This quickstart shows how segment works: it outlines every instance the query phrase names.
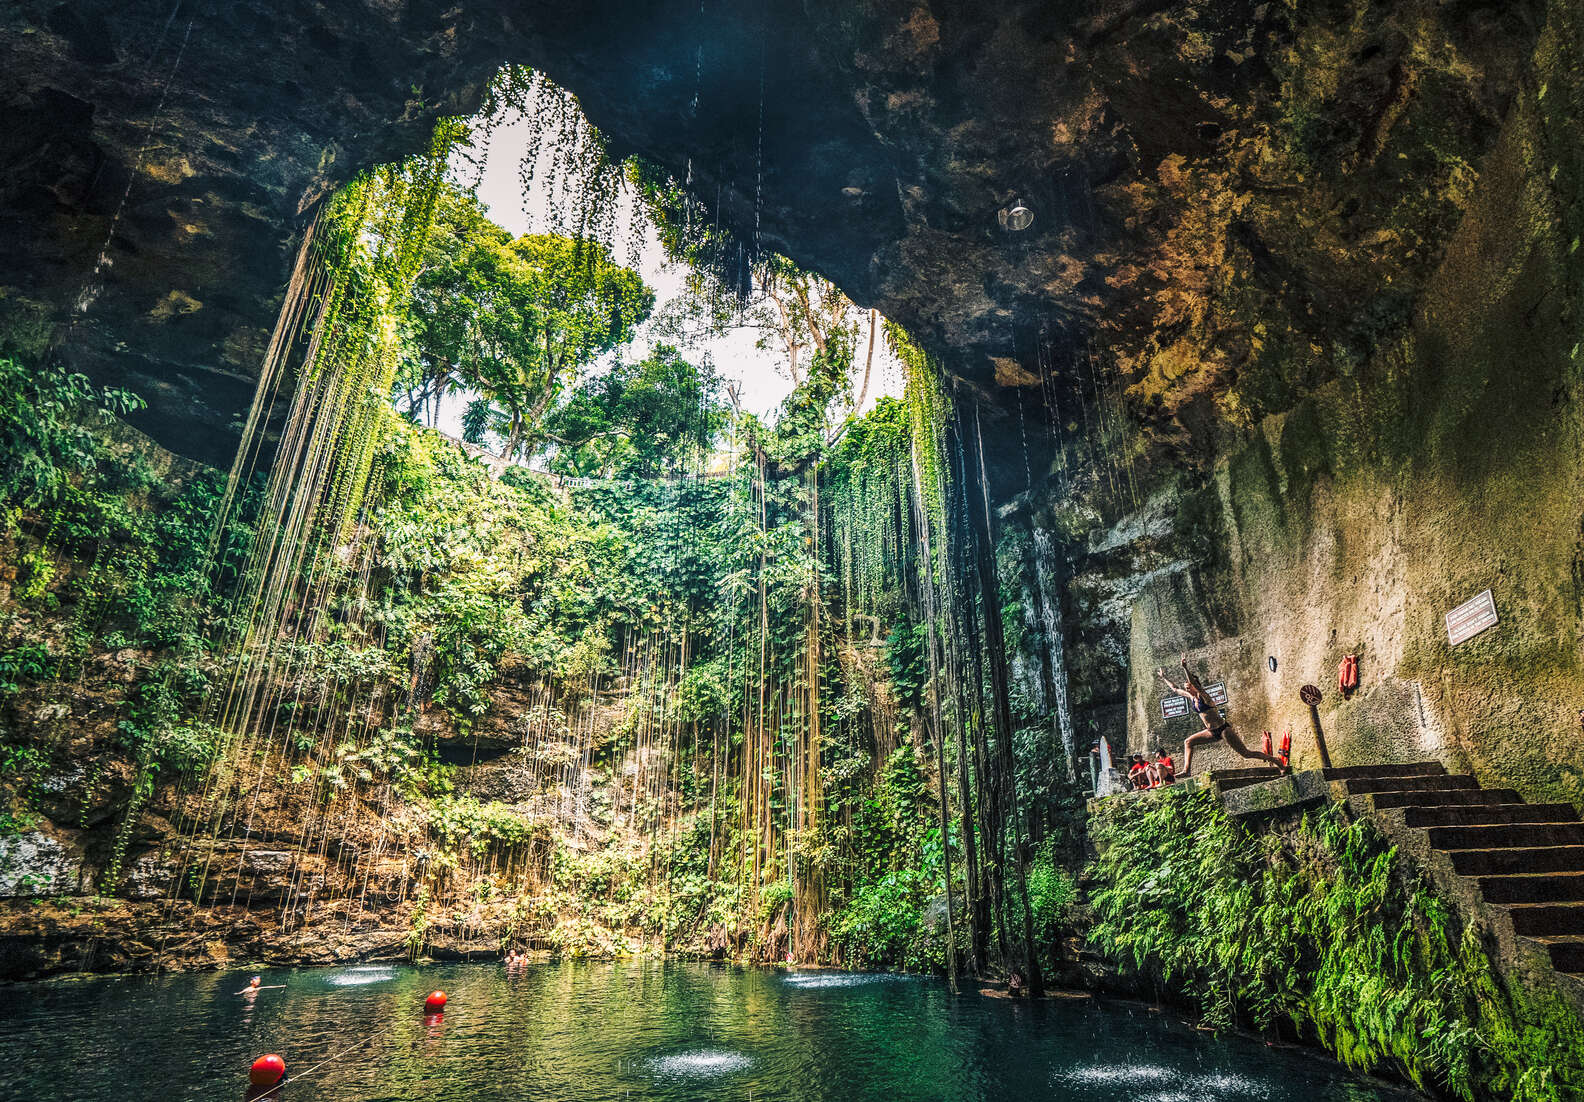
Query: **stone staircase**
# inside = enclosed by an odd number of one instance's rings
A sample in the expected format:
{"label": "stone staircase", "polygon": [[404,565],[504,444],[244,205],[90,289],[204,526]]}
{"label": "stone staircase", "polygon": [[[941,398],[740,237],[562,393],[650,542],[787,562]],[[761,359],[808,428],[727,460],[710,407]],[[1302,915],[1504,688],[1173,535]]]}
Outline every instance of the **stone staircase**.
{"label": "stone staircase", "polygon": [[[1483,789],[1472,775],[1449,774],[1438,761],[1393,765],[1348,767],[1318,771],[1328,793],[1312,783],[1307,789],[1314,795],[1346,800],[1359,812],[1372,813],[1401,845],[1413,851],[1464,901],[1508,920],[1513,937],[1532,955],[1543,954],[1557,973],[1584,979],[1584,824],[1571,804],[1528,804],[1512,789]],[[1210,772],[1207,780],[1224,794],[1273,780],[1273,770],[1262,768]],[[1288,783],[1316,776],[1302,773]]]}

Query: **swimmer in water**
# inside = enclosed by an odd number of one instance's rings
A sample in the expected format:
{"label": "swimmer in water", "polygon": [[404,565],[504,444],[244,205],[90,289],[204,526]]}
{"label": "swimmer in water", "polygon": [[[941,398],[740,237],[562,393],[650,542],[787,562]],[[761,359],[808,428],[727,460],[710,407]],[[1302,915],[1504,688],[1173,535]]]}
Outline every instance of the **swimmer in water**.
{"label": "swimmer in water", "polygon": [[234,994],[253,997],[263,990],[280,989],[286,985],[277,985],[261,986],[261,977],[254,975],[246,987]]}

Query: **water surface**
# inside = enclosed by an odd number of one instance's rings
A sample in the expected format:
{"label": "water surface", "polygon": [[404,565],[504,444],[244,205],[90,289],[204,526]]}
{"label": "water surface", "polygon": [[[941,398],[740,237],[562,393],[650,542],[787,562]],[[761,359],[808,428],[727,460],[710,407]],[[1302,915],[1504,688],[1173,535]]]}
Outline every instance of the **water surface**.
{"label": "water surface", "polygon": [[[251,1059],[268,1051],[282,1054],[294,1079],[281,1096],[285,1102],[364,1102],[538,1100],[797,1100],[801,1102],[1029,1102],[1036,1099],[1116,1102],[1401,1102],[1402,1094],[1353,1078],[1328,1060],[1235,1037],[1217,1039],[1150,1011],[1066,1001],[1033,1005],[971,995],[952,997],[941,982],[922,978],[635,962],[527,966],[511,973],[496,964],[263,971],[263,983],[286,985],[249,999],[235,995],[250,973],[193,974],[152,978],[100,978],[8,987],[0,1001],[0,1098],[45,1102],[99,1099],[240,1099]],[[441,1019],[425,1019],[422,996],[439,987],[451,998]]]}

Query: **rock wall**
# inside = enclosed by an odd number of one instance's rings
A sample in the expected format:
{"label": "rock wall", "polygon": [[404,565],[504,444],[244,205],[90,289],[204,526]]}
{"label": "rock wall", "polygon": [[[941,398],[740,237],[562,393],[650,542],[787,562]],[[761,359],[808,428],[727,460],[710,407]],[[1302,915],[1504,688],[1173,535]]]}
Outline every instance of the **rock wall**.
{"label": "rock wall", "polygon": [[[11,123],[0,143],[0,343],[43,348],[150,398],[144,425],[166,444],[225,465],[302,227],[323,195],[360,169],[419,147],[436,115],[472,110],[494,68],[508,60],[537,66],[574,92],[619,153],[637,152],[672,169],[752,248],[780,250],[908,328],[986,408],[999,497],[1023,488],[1020,438],[1042,466],[1049,442],[1094,399],[1092,351],[1104,353],[1098,373],[1130,391],[1130,448],[1202,462],[1227,416],[1237,429],[1360,363],[1407,314],[1466,205],[1468,191],[1523,79],[1545,0],[1328,0],[1302,4],[1260,0],[1019,0],[667,5],[617,0],[569,6],[536,0],[310,0],[287,6],[255,0],[24,0],[0,12],[0,101]],[[1002,230],[998,214],[1017,199],[1035,212],[1020,234]],[[1279,370],[1251,371],[1281,353],[1309,349]]]}
{"label": "rock wall", "polygon": [[[1079,726],[1136,750],[1162,743],[1176,749],[1195,725],[1188,717],[1163,722],[1154,670],[1186,653],[1204,679],[1227,681],[1231,717],[1248,742],[1292,724],[1299,763],[1317,762],[1297,687],[1311,681],[1327,692],[1321,714],[1334,762],[1345,764],[1435,758],[1533,798],[1584,803],[1584,743],[1579,734],[1584,681],[1579,648],[1584,618],[1584,397],[1580,389],[1584,164],[1575,122],[1584,115],[1584,87],[1575,60],[1584,44],[1577,5],[1556,4],[1539,41],[1532,67],[1470,194],[1467,208],[1405,326],[1383,334],[1373,354],[1336,379],[1306,390],[1225,442],[1207,469],[1141,472],[1148,498],[1106,522],[1082,495],[1032,494],[1022,509],[1065,539],[1072,572],[1065,609]],[[1488,587],[1492,589],[1501,624],[1455,649],[1448,644],[1443,615]],[[1348,702],[1337,697],[1336,666],[1348,651],[1360,654],[1361,688]],[[1230,752],[1215,747],[1206,764],[1230,765]]]}

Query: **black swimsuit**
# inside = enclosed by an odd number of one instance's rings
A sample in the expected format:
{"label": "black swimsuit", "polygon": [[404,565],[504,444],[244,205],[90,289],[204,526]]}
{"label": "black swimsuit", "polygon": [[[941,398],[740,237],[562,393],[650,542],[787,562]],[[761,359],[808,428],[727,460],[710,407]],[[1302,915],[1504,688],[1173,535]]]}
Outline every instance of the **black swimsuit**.
{"label": "black swimsuit", "polygon": [[[1212,728],[1207,725],[1204,733],[1208,734],[1211,740],[1221,740],[1224,733],[1231,724],[1224,722],[1217,726]],[[1211,710],[1211,706],[1199,699],[1193,699],[1192,704],[1194,711],[1202,716]]]}

